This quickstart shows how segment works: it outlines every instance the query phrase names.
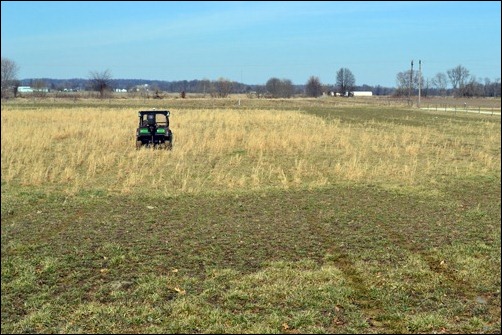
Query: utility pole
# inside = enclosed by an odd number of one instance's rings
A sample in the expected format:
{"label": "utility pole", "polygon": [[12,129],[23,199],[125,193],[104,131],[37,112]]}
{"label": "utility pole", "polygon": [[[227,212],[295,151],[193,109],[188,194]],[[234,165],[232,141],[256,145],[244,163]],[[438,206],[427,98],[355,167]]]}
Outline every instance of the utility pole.
{"label": "utility pole", "polygon": [[419,60],[419,66],[418,83],[418,108],[420,108],[421,89],[421,60]]}
{"label": "utility pole", "polygon": [[413,61],[412,59],[411,64],[410,78],[409,87],[409,95],[408,93],[409,99],[407,100],[411,101],[412,82],[413,74]]}

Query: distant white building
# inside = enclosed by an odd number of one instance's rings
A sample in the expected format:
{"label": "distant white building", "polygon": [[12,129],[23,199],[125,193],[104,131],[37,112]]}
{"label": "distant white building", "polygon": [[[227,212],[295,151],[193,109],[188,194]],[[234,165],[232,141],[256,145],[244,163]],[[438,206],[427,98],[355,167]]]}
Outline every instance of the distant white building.
{"label": "distant white building", "polygon": [[20,86],[17,88],[17,92],[20,93],[31,93],[35,90],[29,86]]}
{"label": "distant white building", "polygon": [[26,93],[41,92],[45,92],[45,93],[49,92],[48,88],[33,88],[29,86],[19,86],[17,90],[18,93]]}
{"label": "distant white building", "polygon": [[354,91],[352,92],[354,97],[359,96],[373,96],[372,91]]}

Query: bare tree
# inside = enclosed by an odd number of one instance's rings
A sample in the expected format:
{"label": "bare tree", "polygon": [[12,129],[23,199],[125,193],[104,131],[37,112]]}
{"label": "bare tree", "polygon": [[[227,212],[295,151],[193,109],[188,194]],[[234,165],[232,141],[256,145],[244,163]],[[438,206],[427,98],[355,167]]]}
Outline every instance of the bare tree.
{"label": "bare tree", "polygon": [[215,85],[216,92],[218,97],[223,98],[227,97],[231,92],[232,88],[232,83],[229,79],[223,78],[219,78]]}
{"label": "bare tree", "polygon": [[431,82],[432,86],[437,89],[440,94],[440,95],[445,96],[446,94],[447,85],[448,79],[445,73],[438,73],[432,78]]}
{"label": "bare tree", "polygon": [[266,82],[265,86],[268,93],[274,98],[276,98],[280,96],[280,92],[281,80],[277,78],[273,77]]}
{"label": "bare tree", "polygon": [[294,92],[294,87],[292,81],[288,79],[284,79],[280,81],[282,82],[281,83],[280,96],[284,98],[290,98],[293,96]]}
{"label": "bare tree", "polygon": [[407,90],[409,86],[410,78],[410,71],[406,71],[402,72],[399,72],[396,76],[396,84],[397,87],[394,95],[401,96],[405,95]]}
{"label": "bare tree", "polygon": [[457,89],[462,89],[466,82],[469,76],[469,72],[467,69],[460,65],[452,69],[446,71],[454,90],[457,91]]}
{"label": "bare tree", "polygon": [[89,78],[92,89],[96,91],[100,92],[100,98],[104,98],[105,97],[105,93],[111,89],[111,81],[112,77],[110,71],[108,70],[102,71],[104,72],[92,71],[90,72],[90,76]]}
{"label": "bare tree", "polygon": [[15,62],[7,58],[1,57],[1,98],[5,98],[9,96],[12,91],[15,97],[17,94],[17,88],[19,85],[17,79],[17,75],[19,68]]}
{"label": "bare tree", "polygon": [[484,88],[485,96],[491,97],[495,97],[500,96],[501,89],[500,78],[496,78],[494,82],[492,82],[489,78],[485,78]]}
{"label": "bare tree", "polygon": [[[408,71],[401,72],[396,75],[397,88],[394,94],[398,96],[408,95],[410,86],[413,90],[414,89],[418,88],[419,79],[424,83],[423,76],[419,77],[419,73],[420,72],[416,71],[411,72],[411,70],[406,70]],[[410,83],[410,78],[414,78],[412,80],[411,86]]]}
{"label": "bare tree", "polygon": [[274,77],[268,80],[265,86],[269,94],[274,98],[280,98],[278,97],[286,98],[290,98],[294,93],[294,87],[291,80],[287,79],[282,80]]}
{"label": "bare tree", "polygon": [[479,83],[473,75],[469,80],[468,82],[467,82],[459,88],[457,95],[459,96],[466,97],[476,97],[485,96],[484,87],[480,82]]}
{"label": "bare tree", "polygon": [[355,85],[355,78],[351,71],[349,69],[345,68],[341,68],[337,73],[336,80],[336,85],[339,89],[339,93],[343,93],[352,91]]}
{"label": "bare tree", "polygon": [[322,85],[318,77],[312,76],[311,76],[307,82],[306,85],[305,89],[306,91],[306,95],[310,97],[317,97],[322,95]]}

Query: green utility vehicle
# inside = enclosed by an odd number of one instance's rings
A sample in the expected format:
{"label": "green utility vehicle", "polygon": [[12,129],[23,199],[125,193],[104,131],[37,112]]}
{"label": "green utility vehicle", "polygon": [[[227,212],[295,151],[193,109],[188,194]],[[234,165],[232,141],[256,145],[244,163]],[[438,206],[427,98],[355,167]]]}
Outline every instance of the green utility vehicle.
{"label": "green utility vehicle", "polygon": [[169,127],[169,121],[170,111],[166,110],[153,110],[149,111],[138,111],[139,122],[136,134],[136,148],[139,149],[144,146],[160,148],[168,150],[172,150],[173,144],[173,134]]}

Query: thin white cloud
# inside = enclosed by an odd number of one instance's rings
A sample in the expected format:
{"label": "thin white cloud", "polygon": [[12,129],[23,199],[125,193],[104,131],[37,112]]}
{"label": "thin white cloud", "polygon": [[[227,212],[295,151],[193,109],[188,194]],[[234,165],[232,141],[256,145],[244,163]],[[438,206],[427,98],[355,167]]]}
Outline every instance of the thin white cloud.
{"label": "thin white cloud", "polygon": [[153,41],[159,39],[180,39],[203,35],[212,36],[221,32],[257,27],[263,24],[277,23],[277,29],[281,29],[281,24],[287,21],[305,20],[310,18],[343,15],[360,11],[386,11],[387,4],[358,3],[322,2],[294,2],[267,2],[247,3],[245,8],[229,6],[230,9],[199,12],[195,11],[172,17],[166,12],[163,17],[159,17],[163,13],[158,13],[153,17],[137,17],[132,23],[129,17],[123,20],[120,19],[120,15],[116,15],[107,22],[97,22],[94,28],[79,31],[79,28],[63,27],[56,32],[48,33],[39,33],[35,30],[32,35],[17,37],[15,41],[9,41],[22,49],[34,48],[41,51],[58,48],[62,45],[68,48],[85,48],[104,47],[112,45],[129,44],[137,42]]}

